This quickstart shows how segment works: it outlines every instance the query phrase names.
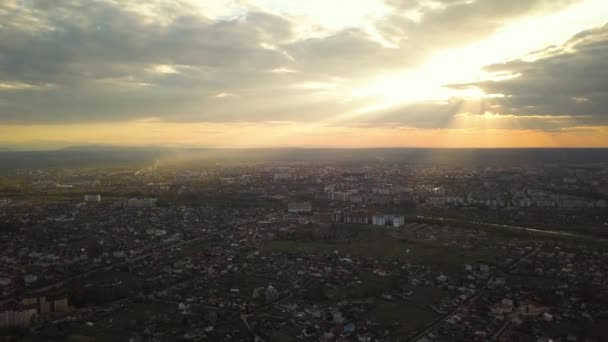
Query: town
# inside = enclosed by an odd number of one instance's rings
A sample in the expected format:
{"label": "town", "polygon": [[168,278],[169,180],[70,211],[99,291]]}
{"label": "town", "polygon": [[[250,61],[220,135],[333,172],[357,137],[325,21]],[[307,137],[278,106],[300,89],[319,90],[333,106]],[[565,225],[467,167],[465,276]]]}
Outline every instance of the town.
{"label": "town", "polygon": [[537,164],[509,166],[487,165],[454,166],[391,162],[380,160],[342,163],[294,161],[258,163],[156,163],[147,167],[46,168],[14,169],[0,177],[0,249],[0,327],[10,341],[90,340],[95,341],[245,341],[602,341],[608,339],[605,327],[608,317],[608,164]]}

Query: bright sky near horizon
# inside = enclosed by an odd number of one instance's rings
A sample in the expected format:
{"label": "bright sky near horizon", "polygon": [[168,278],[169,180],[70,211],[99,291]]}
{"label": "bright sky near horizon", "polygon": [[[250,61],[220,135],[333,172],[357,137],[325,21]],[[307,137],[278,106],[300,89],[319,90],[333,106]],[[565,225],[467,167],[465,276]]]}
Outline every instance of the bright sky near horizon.
{"label": "bright sky near horizon", "polygon": [[144,2],[136,0],[56,0],[6,0],[0,3],[0,146],[23,148],[48,148],[86,144],[152,145],[227,147],[329,146],[340,147],[519,147],[608,146],[608,0],[592,0],[164,0]]}

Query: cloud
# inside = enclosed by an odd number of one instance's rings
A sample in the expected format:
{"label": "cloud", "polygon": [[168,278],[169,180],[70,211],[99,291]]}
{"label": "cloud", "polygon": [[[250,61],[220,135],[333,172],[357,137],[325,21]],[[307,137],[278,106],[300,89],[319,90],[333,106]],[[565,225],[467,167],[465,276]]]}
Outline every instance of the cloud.
{"label": "cloud", "polygon": [[395,8],[394,14],[378,25],[381,33],[387,40],[398,44],[404,51],[422,53],[434,50],[439,46],[443,49],[471,42],[488,36],[515,19],[557,10],[575,2],[571,0],[481,0],[475,1],[453,0],[439,0],[435,1],[417,0],[387,0],[387,3]]}
{"label": "cloud", "polygon": [[[329,122],[333,125],[344,124],[445,127],[455,115],[472,105],[461,99],[438,102],[427,101],[364,115],[356,115],[361,108],[373,105],[372,99],[352,99],[352,89],[374,76],[416,68],[436,52],[487,37],[510,21],[520,17],[563,8],[569,1],[529,0],[499,1],[385,1],[390,12],[375,15],[357,28],[349,18],[344,25],[318,34],[302,35],[298,17],[260,6],[238,5],[247,1],[228,1],[230,5],[223,9],[192,0],[143,2],[135,0],[98,0],[85,2],[75,0],[35,1],[6,0],[0,4],[0,122],[21,123],[65,123],[134,121],[152,117],[164,122]],[[528,112],[519,107],[535,100],[508,87],[511,82],[530,81],[529,87],[542,87],[528,69],[541,64],[545,59],[534,62],[515,61],[505,67],[506,72],[520,72],[522,77],[502,82],[471,84],[492,93],[510,94],[511,105],[504,99],[484,100],[475,111],[483,113],[499,105],[515,114]],[[590,91],[567,91],[571,109],[587,108],[594,117],[598,95]],[[584,43],[571,42],[570,46],[580,52],[583,45],[596,44],[583,37]],[[598,77],[589,89],[604,86]]]}
{"label": "cloud", "polygon": [[[0,30],[1,60],[2,69],[0,75],[4,79],[18,79],[30,83],[50,81],[67,85],[94,80],[99,78],[120,76],[130,74],[135,77],[144,77],[143,73],[148,65],[184,65],[201,68],[237,67],[241,69],[252,68],[273,67],[285,59],[279,53],[258,47],[258,42],[265,40],[281,40],[290,38],[289,23],[280,18],[265,13],[250,13],[245,17],[227,21],[212,21],[201,15],[184,12],[185,8],[178,7],[182,11],[169,11],[166,15],[156,14],[163,21],[154,21],[156,17],[147,12],[140,13],[110,1],[97,1],[85,4],[75,1],[61,0],[48,7],[47,2],[35,2],[27,12],[27,16],[35,18],[41,23],[39,30],[32,32],[16,24],[4,27]],[[21,22],[26,15],[15,17],[7,13],[0,18],[9,23]],[[166,17],[176,17],[167,24]],[[158,11],[166,9],[161,6]]]}
{"label": "cloud", "polygon": [[228,93],[222,92],[223,93],[219,93],[214,96],[217,98],[228,98],[237,96],[237,95],[232,93]]}
{"label": "cloud", "polygon": [[518,76],[497,81],[488,81],[456,85],[452,87],[479,87],[487,94],[501,94],[505,96],[488,100],[487,108],[481,109],[482,113],[490,107],[501,113],[522,117],[534,115],[562,117],[567,116],[573,118],[571,124],[608,124],[608,25],[579,33],[563,44],[546,48],[533,54],[534,60],[520,59],[488,66],[487,71],[491,73],[512,74]]}

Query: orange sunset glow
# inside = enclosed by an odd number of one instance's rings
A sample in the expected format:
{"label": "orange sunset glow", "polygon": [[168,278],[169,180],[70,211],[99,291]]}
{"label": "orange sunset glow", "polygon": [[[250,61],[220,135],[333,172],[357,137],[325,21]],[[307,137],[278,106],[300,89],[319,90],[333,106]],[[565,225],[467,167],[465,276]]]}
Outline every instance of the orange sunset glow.
{"label": "orange sunset glow", "polygon": [[206,147],[491,147],[608,147],[608,86],[606,82],[608,31],[604,14],[608,12],[608,2],[599,0],[559,1],[402,1],[390,0],[324,1],[226,0],[220,1],[186,0],[152,2],[99,0],[90,6],[78,3],[50,6],[34,1],[9,0],[0,4],[0,146],[33,149],[58,148],[77,144],[201,146]]}

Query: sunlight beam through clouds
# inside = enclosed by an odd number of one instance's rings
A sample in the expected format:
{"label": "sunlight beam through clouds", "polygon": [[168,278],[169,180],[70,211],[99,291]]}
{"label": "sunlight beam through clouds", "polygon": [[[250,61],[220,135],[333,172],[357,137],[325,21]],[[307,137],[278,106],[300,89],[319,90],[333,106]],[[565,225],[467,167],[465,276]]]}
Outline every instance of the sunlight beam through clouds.
{"label": "sunlight beam through clouds", "polygon": [[[420,67],[394,75],[389,75],[373,78],[361,88],[354,90],[353,95],[357,97],[375,97],[383,99],[378,103],[360,111],[365,112],[378,110],[405,103],[423,101],[446,100],[451,97],[470,98],[480,98],[488,95],[477,89],[449,89],[446,85],[483,80],[501,80],[507,77],[517,77],[517,75],[494,75],[483,70],[484,66],[522,57],[539,47],[562,43],[568,38],[580,31],[606,21],[598,13],[598,8],[608,14],[608,1],[591,0],[551,15],[526,18],[507,26],[490,38],[462,47],[439,52]],[[492,96],[500,96],[503,94],[496,94]]]}
{"label": "sunlight beam through clouds", "polygon": [[[596,138],[580,140],[599,144],[606,135],[607,116],[605,112],[608,87],[602,75],[608,72],[608,52],[607,0],[461,1],[351,0],[322,1],[256,0],[180,0],[143,3],[135,0],[102,0],[86,5],[66,0],[59,0],[51,7],[42,2],[9,2],[0,6],[0,125],[13,127],[22,136],[6,131],[5,143],[37,139],[42,125],[51,131],[47,138],[70,137],[76,143],[85,138],[68,130],[97,124],[109,133],[95,139],[122,143],[130,133],[133,141],[199,144],[222,142],[232,146],[271,146],[298,142],[309,145],[314,138],[328,145],[348,146],[362,142],[383,141],[390,145],[416,145],[425,139],[462,146],[476,129],[479,136],[494,139],[488,132],[500,131],[503,137],[525,131],[542,141],[562,144],[559,134],[573,136],[570,127],[582,127]],[[185,139],[192,131],[212,126],[225,131],[215,135]],[[109,129],[147,125],[163,139],[146,136],[144,129]],[[501,137],[486,144],[509,144]],[[559,79],[561,70],[569,72],[568,78]],[[247,140],[233,143],[229,137]]]}

